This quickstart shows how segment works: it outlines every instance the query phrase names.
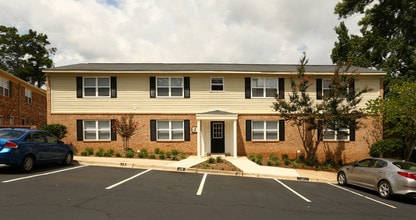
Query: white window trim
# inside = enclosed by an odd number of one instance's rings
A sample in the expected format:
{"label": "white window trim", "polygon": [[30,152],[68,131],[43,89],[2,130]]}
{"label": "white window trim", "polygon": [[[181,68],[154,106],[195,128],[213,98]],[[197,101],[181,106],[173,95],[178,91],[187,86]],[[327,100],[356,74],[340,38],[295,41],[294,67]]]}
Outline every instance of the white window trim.
{"label": "white window trim", "polygon": [[0,85],[1,95],[3,96],[7,96],[5,97],[9,96],[10,92],[9,89],[9,80],[3,79],[5,78],[0,78]]}
{"label": "white window trim", "polygon": [[[159,98],[184,98],[184,92],[185,88],[184,83],[184,77],[156,77],[156,97]],[[180,87],[176,86],[172,86],[171,83],[171,79],[181,79],[182,81],[182,86]],[[181,88],[182,90],[182,92],[181,96],[172,96],[172,89],[175,88]],[[158,83],[158,79],[164,79],[162,78],[167,78],[168,80],[168,86],[159,86]],[[168,88],[168,94],[167,96],[163,96],[159,95],[159,88]]]}
{"label": "white window trim", "polygon": [[28,104],[32,104],[32,91],[26,88],[25,89],[25,102]]}
{"label": "white window trim", "polygon": [[[255,78],[251,78],[251,98],[255,98],[253,99],[260,98],[258,99],[267,98],[265,99],[275,98],[279,91],[279,82],[278,78],[264,78],[259,77]],[[276,92],[273,97],[269,97],[265,95],[267,95],[267,89],[273,87],[267,87],[267,83],[265,82],[268,80],[272,80],[276,81]],[[257,80],[260,79],[264,80],[264,82],[263,87],[254,87],[253,82],[253,80]],[[261,89],[259,88],[263,89],[263,96],[259,97],[260,96],[254,96],[253,91],[253,89]]]}
{"label": "white window trim", "polygon": [[[339,131],[342,131],[347,133],[348,134],[346,139],[338,139],[338,131],[332,129],[326,128],[328,129],[324,130],[323,135],[323,141],[349,141],[350,139],[350,130],[346,128],[342,129],[339,129]],[[331,139],[325,138],[325,132],[334,132],[334,139]]]}
{"label": "white window trim", "polygon": [[[255,120],[257,121],[252,121],[252,126],[251,124],[252,129],[251,133],[252,141],[278,141],[279,139],[279,121],[267,121]],[[275,130],[276,134],[276,139],[267,139],[267,131],[274,131],[272,130],[268,130],[267,127],[267,122],[275,122],[277,126],[277,129]],[[256,139],[254,134],[255,132],[256,131],[262,131],[263,133],[263,139]],[[254,128],[254,123],[256,122],[263,122],[263,129],[258,129]]]}
{"label": "white window trim", "polygon": [[[111,121],[109,120],[84,120],[83,123],[83,140],[88,141],[110,141],[111,139]],[[102,131],[108,131],[108,139],[99,139],[99,132]],[[86,131],[95,132],[95,139],[87,139],[85,133]],[[95,128],[93,129],[89,129],[85,128],[85,122],[95,122]],[[108,129],[99,128],[99,122],[108,122]]]}
{"label": "white window trim", "polygon": [[[158,120],[156,124],[156,129],[157,141],[184,141],[185,133],[184,126],[185,128],[184,121],[182,120]],[[167,131],[169,135],[169,139],[160,139],[159,136],[159,131]],[[172,134],[173,131],[178,131],[182,132],[182,138],[180,139],[173,139]],[[182,128],[180,129],[173,129],[172,126],[172,122],[182,122]],[[169,128],[167,129],[163,129],[159,128],[159,122],[169,122]]]}
{"label": "white window trim", "polygon": [[[210,91],[216,93],[220,92],[224,92],[225,91],[224,78],[225,77],[211,77],[210,80]],[[221,84],[217,83],[213,83],[212,79],[213,80],[214,79],[221,79],[222,81],[222,83]],[[215,90],[211,89],[214,87],[213,86],[222,86],[222,90]]]}
{"label": "white window trim", "polygon": [[[111,81],[110,77],[96,77],[93,76],[89,77],[83,77],[82,88],[83,99],[84,98],[110,98],[111,96]],[[93,96],[86,96],[85,91],[86,88],[94,88],[95,90],[95,95]],[[104,96],[99,96],[99,89],[101,88],[108,88],[108,95]],[[85,79],[95,79],[95,86],[86,86]],[[108,79],[108,86],[99,86],[98,81],[100,79]]]}

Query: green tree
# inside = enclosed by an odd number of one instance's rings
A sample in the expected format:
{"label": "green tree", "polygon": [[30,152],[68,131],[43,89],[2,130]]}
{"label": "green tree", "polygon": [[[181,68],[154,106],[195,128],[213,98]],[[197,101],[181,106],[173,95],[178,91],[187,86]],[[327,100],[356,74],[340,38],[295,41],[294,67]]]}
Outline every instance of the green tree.
{"label": "green tree", "polygon": [[138,128],[138,124],[133,118],[135,117],[131,114],[127,116],[123,116],[119,119],[117,119],[113,125],[112,129],[123,138],[123,147],[126,152],[129,150],[129,141],[130,139],[135,133]]}
{"label": "green tree", "polygon": [[47,35],[34,31],[30,29],[27,34],[19,35],[18,30],[13,27],[0,26],[0,68],[1,68],[36,86],[41,87],[45,84],[45,75],[42,71],[42,68],[49,68],[53,66],[53,62],[50,57],[55,54],[57,48],[48,48],[49,43]]}
{"label": "green tree", "polygon": [[416,83],[408,81],[400,81],[390,85],[390,90],[385,99],[383,100],[379,99],[368,103],[368,110],[374,112],[381,112],[383,116],[384,126],[385,133],[387,137],[396,137],[401,139],[407,147],[403,149],[403,155],[409,154],[411,149],[416,143],[415,137],[416,135],[416,87]]}
{"label": "green tree", "polygon": [[335,6],[335,13],[341,18],[346,18],[359,14],[364,16],[359,22],[361,35],[348,35],[345,25],[341,22],[340,26],[335,29],[338,35],[338,42],[336,43],[331,56],[333,63],[346,62],[352,61],[354,66],[370,67],[385,71],[389,74],[387,81],[399,77],[403,79],[416,79],[416,24],[415,20],[416,14],[416,5],[414,1],[408,0],[385,0],[381,1],[371,0],[342,0]]}
{"label": "green tree", "polygon": [[42,130],[48,131],[55,135],[59,140],[60,140],[66,136],[67,132],[67,127],[65,125],[57,124],[47,124],[40,128]]}
{"label": "green tree", "polygon": [[316,153],[322,136],[327,129],[338,131],[347,128],[357,128],[358,120],[364,116],[364,111],[356,107],[361,100],[360,95],[368,90],[364,89],[358,90],[351,86],[355,78],[355,74],[345,74],[349,71],[347,67],[338,67],[331,78],[330,87],[323,97],[323,101],[315,104],[310,97],[308,89],[312,84],[308,75],[305,75],[307,62],[306,54],[300,60],[300,64],[297,69],[298,71],[296,78],[291,78],[291,93],[288,100],[276,99],[272,106],[276,112],[280,113],[282,117],[296,127],[301,138],[307,161],[312,164],[316,163]]}

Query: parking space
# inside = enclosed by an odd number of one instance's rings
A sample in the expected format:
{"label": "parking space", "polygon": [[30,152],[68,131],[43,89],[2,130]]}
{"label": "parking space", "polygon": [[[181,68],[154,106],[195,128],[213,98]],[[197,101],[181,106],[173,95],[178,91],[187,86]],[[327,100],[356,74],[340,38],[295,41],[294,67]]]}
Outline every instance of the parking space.
{"label": "parking space", "polygon": [[143,218],[162,219],[196,218],[201,219],[217,218],[234,219],[262,218],[271,217],[291,218],[350,219],[366,219],[370,218],[379,219],[409,219],[416,214],[415,203],[404,200],[382,200],[374,193],[358,189],[323,183],[317,183],[233,176],[229,176],[137,169],[87,166],[72,166],[68,167],[52,166],[29,173],[14,172],[4,167],[0,167],[0,211],[6,214],[5,219],[34,218],[51,218],[58,217],[62,219],[70,218],[109,219],[135,219],[139,216]]}

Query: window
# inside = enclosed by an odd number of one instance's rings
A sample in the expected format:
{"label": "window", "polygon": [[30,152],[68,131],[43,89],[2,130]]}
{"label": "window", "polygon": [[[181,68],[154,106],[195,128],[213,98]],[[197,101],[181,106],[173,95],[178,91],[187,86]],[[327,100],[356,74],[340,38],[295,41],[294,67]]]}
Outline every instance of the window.
{"label": "window", "polygon": [[156,83],[157,89],[157,96],[160,97],[183,97],[183,78],[172,78],[168,77],[170,78],[157,78],[157,85]]}
{"label": "window", "polygon": [[224,91],[224,79],[222,78],[211,78],[211,91],[216,92],[220,92]]}
{"label": "window", "polygon": [[278,140],[278,134],[279,136],[278,127],[278,121],[253,121],[252,124],[252,140]]}
{"label": "window", "polygon": [[25,101],[27,104],[31,104],[32,102],[32,91],[28,89],[25,88]]}
{"label": "window", "polygon": [[84,85],[83,89],[84,93],[84,97],[110,97],[110,78],[108,77],[99,77],[89,78],[85,77],[84,80],[83,85]]}
{"label": "window", "polygon": [[57,144],[58,142],[58,141],[57,137],[54,136],[48,133],[44,133],[44,134],[46,138],[46,142],[48,143]]}
{"label": "window", "polygon": [[105,121],[84,121],[83,128],[84,140],[111,140],[111,121],[107,120]]}
{"label": "window", "polygon": [[0,78],[0,95],[7,96],[9,96],[9,81],[2,78]]}
{"label": "window", "polygon": [[184,140],[184,121],[157,121],[157,139],[160,140]]}
{"label": "window", "polygon": [[326,79],[322,80],[322,93],[324,96],[328,96],[329,94],[331,82],[330,80],[324,80]]}
{"label": "window", "polygon": [[349,129],[341,129],[337,130],[327,129],[324,131],[323,138],[326,141],[335,140],[348,141],[349,139]]}
{"label": "window", "polygon": [[277,94],[277,89],[278,81],[277,79],[257,78],[252,78],[251,81],[251,87],[252,97],[268,97],[275,98]]}
{"label": "window", "polygon": [[9,125],[14,125],[14,118],[15,117],[11,116],[9,118]]}

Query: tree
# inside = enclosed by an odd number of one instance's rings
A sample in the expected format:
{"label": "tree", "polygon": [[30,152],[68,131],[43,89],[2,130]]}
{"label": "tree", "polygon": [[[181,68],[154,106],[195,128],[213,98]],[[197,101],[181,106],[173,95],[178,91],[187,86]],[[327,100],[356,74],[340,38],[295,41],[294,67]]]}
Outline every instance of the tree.
{"label": "tree", "polygon": [[406,146],[403,150],[402,155],[409,154],[412,147],[416,145],[416,141],[414,138],[416,135],[416,82],[400,81],[390,85],[390,90],[386,97],[384,100],[380,99],[370,102],[368,106],[369,111],[382,113],[385,126],[384,126],[386,136],[391,137],[398,137]]}
{"label": "tree", "polygon": [[66,136],[67,132],[67,127],[65,125],[57,124],[47,124],[40,128],[42,130],[48,131],[53,134],[60,140]]}
{"label": "tree", "polygon": [[[349,35],[345,33],[346,27],[342,22],[336,29],[339,42],[336,43],[331,56],[333,63],[346,62],[352,61],[354,66],[370,67],[385,71],[389,74],[388,82],[391,78],[416,79],[416,24],[415,20],[416,14],[416,2],[408,0],[385,0],[381,1],[371,0],[343,0],[335,6],[335,13],[339,15],[339,18],[346,18],[358,14],[364,15],[358,24],[361,26],[361,36],[355,35]],[[351,45],[346,48],[345,45]]]}
{"label": "tree", "polygon": [[364,116],[364,112],[356,107],[361,100],[360,95],[368,90],[365,89],[357,90],[352,86],[355,78],[355,74],[346,74],[343,72],[348,72],[348,67],[338,67],[335,71],[330,81],[330,87],[324,95],[322,102],[314,103],[309,95],[308,89],[312,84],[309,78],[305,73],[305,69],[308,61],[305,54],[300,60],[300,64],[297,69],[298,73],[295,79],[291,77],[291,88],[292,92],[289,96],[289,100],[276,99],[273,103],[274,110],[279,113],[287,121],[291,122],[292,126],[296,127],[301,138],[304,149],[306,153],[306,161],[311,164],[316,163],[316,154],[318,147],[325,132],[329,130],[341,132],[346,128],[353,129],[357,128],[358,120]]}
{"label": "tree", "polygon": [[27,34],[19,35],[18,30],[13,27],[0,26],[0,68],[1,68],[36,86],[41,87],[45,84],[45,75],[42,71],[42,68],[49,68],[53,66],[53,62],[50,57],[55,54],[57,48],[47,48],[50,43],[48,39],[47,35],[34,31],[30,29]]}
{"label": "tree", "polygon": [[113,125],[112,129],[123,138],[123,147],[126,152],[129,148],[129,141],[130,139],[135,133],[138,128],[138,124],[137,122],[133,120],[133,115],[129,114],[131,115],[126,116],[122,116],[119,121],[119,119],[117,119]]}

